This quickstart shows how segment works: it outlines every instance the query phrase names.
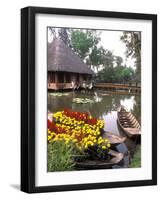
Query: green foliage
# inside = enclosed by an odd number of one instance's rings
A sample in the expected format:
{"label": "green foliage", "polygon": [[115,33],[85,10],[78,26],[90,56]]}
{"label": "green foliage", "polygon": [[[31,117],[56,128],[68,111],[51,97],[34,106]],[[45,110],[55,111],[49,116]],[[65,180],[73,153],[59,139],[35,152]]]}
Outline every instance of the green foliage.
{"label": "green foliage", "polygon": [[140,82],[141,74],[141,33],[139,32],[132,32],[134,31],[130,32],[126,31],[127,32],[123,32],[123,34],[120,39],[125,43],[126,47],[126,55],[128,58],[131,57],[135,59],[136,72],[137,74],[136,80]]}
{"label": "green foliage", "polygon": [[137,145],[136,150],[136,151],[133,158],[129,167],[132,168],[137,168],[141,167],[141,145]]}
{"label": "green foliage", "polygon": [[[111,51],[107,50],[103,50],[102,52],[103,54],[102,59],[103,57],[103,63],[104,69],[99,72],[98,75],[98,79],[99,81],[110,82],[124,83],[125,82],[134,79],[135,71],[130,67],[124,66],[122,65],[123,59],[119,56],[115,56]],[[114,64],[115,62],[116,66],[114,68]]]}
{"label": "green foliage", "polygon": [[115,78],[114,77],[114,68],[112,67],[107,67],[103,69],[103,70],[98,73],[99,79],[104,82],[113,82]]}
{"label": "green foliage", "polygon": [[135,72],[134,71],[131,67],[122,66],[112,67],[114,66],[109,66],[108,68],[108,66],[103,69],[103,70],[98,73],[99,80],[106,82],[115,82],[120,83],[132,80]]}
{"label": "green foliage", "polygon": [[81,104],[86,104],[91,103],[89,104],[94,103],[94,100],[87,98],[73,98],[72,102],[74,103]]}
{"label": "green foliage", "polygon": [[89,56],[89,63],[90,61],[92,65],[97,66],[101,64],[102,64],[102,48],[97,48],[99,47],[94,46]]}
{"label": "green foliage", "polygon": [[117,66],[121,66],[123,61],[122,57],[118,56],[115,56],[115,61],[117,65]]}
{"label": "green foliage", "polygon": [[102,53],[103,47],[98,47],[98,46],[100,39],[99,34],[101,34],[97,31],[91,30],[71,30],[71,40],[72,46],[75,52],[84,60],[85,60],[88,65],[92,66],[97,67],[101,64],[102,64]]}
{"label": "green foliage", "polygon": [[105,67],[113,67],[113,62],[114,64],[115,57],[111,51],[103,49],[102,52],[102,62]]}
{"label": "green foliage", "polygon": [[95,41],[92,36],[91,38],[91,33],[90,35],[88,31],[84,32],[83,30],[73,30],[71,34],[71,38],[73,49],[74,47],[75,53],[76,51],[83,60],[89,53],[90,49],[94,44]]}
{"label": "green foliage", "polygon": [[49,143],[48,146],[48,170],[49,172],[58,171],[66,171],[73,170],[75,165],[75,162],[73,156],[74,149],[73,146],[68,144],[68,145],[63,141],[54,141],[56,142]]}

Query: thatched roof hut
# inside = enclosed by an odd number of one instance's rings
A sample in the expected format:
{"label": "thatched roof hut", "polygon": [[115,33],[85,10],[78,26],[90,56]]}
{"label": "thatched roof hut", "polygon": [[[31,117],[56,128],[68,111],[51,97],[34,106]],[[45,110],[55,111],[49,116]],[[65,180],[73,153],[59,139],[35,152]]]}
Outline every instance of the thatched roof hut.
{"label": "thatched roof hut", "polygon": [[48,71],[53,71],[68,72],[84,74],[91,74],[92,76],[92,70],[88,68],[88,67],[74,51],[73,53],[73,50],[67,46],[65,44],[60,38],[55,38],[52,43],[48,43]]}
{"label": "thatched roof hut", "polygon": [[84,81],[88,81],[91,79],[93,72],[81,59],[70,47],[66,46],[64,42],[63,42],[59,37],[54,39],[52,43],[48,43],[48,51],[47,55],[48,63],[48,87],[52,85],[53,89],[65,89],[71,87],[71,83],[73,82],[79,84],[80,84]]}

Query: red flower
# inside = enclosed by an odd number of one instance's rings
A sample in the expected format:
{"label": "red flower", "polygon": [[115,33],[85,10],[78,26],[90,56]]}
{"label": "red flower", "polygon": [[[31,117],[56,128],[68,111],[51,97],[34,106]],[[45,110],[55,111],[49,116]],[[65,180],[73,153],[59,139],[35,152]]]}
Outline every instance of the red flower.
{"label": "red flower", "polygon": [[87,120],[89,116],[88,112],[87,111],[85,114],[86,118]]}
{"label": "red flower", "polygon": [[89,115],[88,112],[82,113],[78,111],[77,113],[75,110],[75,112],[67,108],[64,108],[64,114],[68,117],[76,119],[77,121],[81,121],[80,120],[85,122],[91,125],[95,125],[97,123],[97,119],[95,118],[89,119]]}

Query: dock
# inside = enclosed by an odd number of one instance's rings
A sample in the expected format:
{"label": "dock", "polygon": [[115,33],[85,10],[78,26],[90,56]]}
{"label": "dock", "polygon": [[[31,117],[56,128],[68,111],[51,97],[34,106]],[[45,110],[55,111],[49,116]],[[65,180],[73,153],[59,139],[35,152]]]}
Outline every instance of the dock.
{"label": "dock", "polygon": [[115,91],[120,90],[124,90],[132,92],[136,92],[140,93],[141,91],[141,87],[139,86],[128,84],[123,84],[107,83],[95,83],[94,86],[94,88],[102,89],[115,90],[113,91],[117,90]]}

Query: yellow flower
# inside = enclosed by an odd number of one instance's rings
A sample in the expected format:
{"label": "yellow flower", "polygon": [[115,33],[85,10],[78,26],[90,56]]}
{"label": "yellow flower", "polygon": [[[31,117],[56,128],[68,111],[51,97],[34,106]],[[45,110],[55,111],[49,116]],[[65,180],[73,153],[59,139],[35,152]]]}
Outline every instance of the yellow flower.
{"label": "yellow flower", "polygon": [[110,149],[111,145],[110,142],[109,144],[108,142],[107,147],[109,147]]}
{"label": "yellow flower", "polygon": [[73,139],[73,141],[75,144],[78,140],[77,139]]}
{"label": "yellow flower", "polygon": [[92,141],[88,141],[87,144],[93,146],[94,145]]}
{"label": "yellow flower", "polygon": [[106,149],[106,146],[104,145],[103,144],[102,149]]}
{"label": "yellow flower", "polygon": [[48,142],[52,137],[53,136],[48,136]]}

